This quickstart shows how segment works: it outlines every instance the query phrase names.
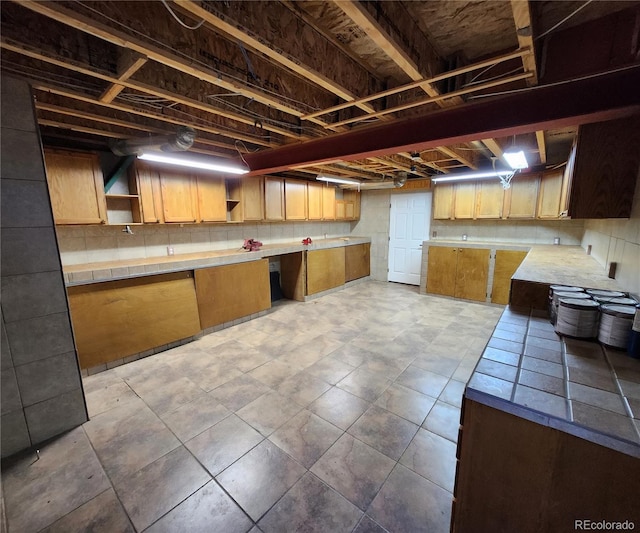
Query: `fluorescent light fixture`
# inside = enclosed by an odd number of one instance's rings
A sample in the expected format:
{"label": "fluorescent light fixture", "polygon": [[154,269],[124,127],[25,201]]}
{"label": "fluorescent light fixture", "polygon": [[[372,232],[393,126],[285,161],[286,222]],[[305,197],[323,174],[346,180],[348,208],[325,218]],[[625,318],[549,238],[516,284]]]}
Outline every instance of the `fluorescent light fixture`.
{"label": "fluorescent light fixture", "polygon": [[528,168],[528,163],[525,156],[524,152],[521,150],[517,151],[509,151],[503,153],[504,158],[513,170]]}
{"label": "fluorescent light fixture", "polygon": [[354,185],[358,185],[363,183],[359,180],[343,177],[339,177],[326,174],[320,174],[316,176],[316,180],[327,182],[343,184]]}
{"label": "fluorescent light fixture", "polygon": [[440,177],[432,178],[432,182],[435,183],[445,182],[474,179],[493,178],[511,174],[513,171],[487,171],[485,172],[478,172],[462,174],[457,175],[453,174],[445,176]]}
{"label": "fluorescent light fixture", "polygon": [[186,158],[154,153],[144,153],[138,156],[138,159],[166,164],[186,167],[207,170],[224,173],[241,175],[249,172],[248,169],[224,163],[213,163],[207,160],[192,158]]}

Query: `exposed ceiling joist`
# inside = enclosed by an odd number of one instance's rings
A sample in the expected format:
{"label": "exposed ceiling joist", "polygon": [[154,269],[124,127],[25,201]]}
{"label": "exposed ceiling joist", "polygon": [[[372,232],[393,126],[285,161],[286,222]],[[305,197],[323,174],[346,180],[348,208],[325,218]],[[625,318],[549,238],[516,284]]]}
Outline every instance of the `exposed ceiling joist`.
{"label": "exposed ceiling joist", "polygon": [[[374,42],[414,81],[419,81],[424,79],[423,75],[420,71],[417,65],[405,51],[381,26],[371,15],[363,4],[357,1],[351,1],[333,0],[343,12],[359,25]],[[430,96],[435,97],[441,93],[433,84],[426,81],[419,86]],[[440,70],[437,65],[428,65],[428,71],[435,72]],[[450,105],[442,100],[436,100],[435,102],[442,107]],[[437,58],[437,54],[432,49],[432,57]],[[451,104],[458,104],[463,101],[459,99]]]}
{"label": "exposed ceiling joist", "polygon": [[[117,80],[122,81],[127,80],[141,68],[147,62],[147,58],[134,53],[128,50],[125,50],[120,53],[118,60],[118,73]],[[100,101],[108,103],[113,101],[120,92],[125,89],[124,85],[117,83],[112,83],[99,98]]]}
{"label": "exposed ceiling joist", "polygon": [[463,164],[463,165],[475,170],[477,170],[479,165],[474,161],[473,152],[471,152],[472,157],[460,150],[460,147],[454,146],[439,146],[438,150],[448,155]]}
{"label": "exposed ceiling joist", "polygon": [[542,164],[546,164],[547,160],[546,146],[545,139],[544,131],[539,130],[535,132],[539,155],[541,165]]}
{"label": "exposed ceiling joist", "polygon": [[[240,22],[231,20],[227,17],[223,18],[214,13],[214,8],[209,4],[199,4],[191,0],[174,0],[179,6],[215,29],[245,44],[258,52],[263,54],[284,67],[298,74],[347,101],[352,101],[356,99],[355,95],[344,87],[308,66],[303,64],[300,60],[288,54],[267,41],[266,37],[256,35],[250,30],[244,27]],[[369,104],[360,102],[355,105],[367,112],[372,112],[376,110]]]}
{"label": "exposed ceiling joist", "polygon": [[254,174],[286,169],[295,164],[318,163],[331,159],[356,159],[424,149],[482,138],[486,139],[532,132],[539,130],[600,121],[640,113],[640,93],[636,90],[640,83],[640,64],[604,74],[547,86],[540,86],[521,92],[435,112],[424,116],[361,129],[311,141],[297,146],[285,146],[277,149],[247,154],[246,159]]}
{"label": "exposed ceiling joist", "polygon": [[504,157],[504,153],[502,148],[496,140],[488,138],[486,139],[482,139],[482,143],[487,147],[492,154],[504,164],[508,166],[508,163]]}
{"label": "exposed ceiling joist", "polygon": [[[304,113],[284,101],[252,88],[218,72],[208,71],[188,60],[168,50],[142,40],[120,30],[108,26],[60,5],[55,2],[34,2],[26,0],[13,0],[23,7],[116,45],[132,50],[157,62],[172,68],[178,71],[195,77],[234,93],[238,93],[263,104],[296,117],[301,117]],[[318,119],[310,120],[325,127],[325,122]]]}
{"label": "exposed ceiling joist", "polygon": [[533,76],[527,80],[527,85],[537,85],[538,81],[537,67],[536,63],[533,39],[533,32],[530,6],[528,0],[511,0],[511,7],[513,14],[519,46],[521,48],[529,48],[530,53],[522,56],[522,62],[525,71],[533,73]]}

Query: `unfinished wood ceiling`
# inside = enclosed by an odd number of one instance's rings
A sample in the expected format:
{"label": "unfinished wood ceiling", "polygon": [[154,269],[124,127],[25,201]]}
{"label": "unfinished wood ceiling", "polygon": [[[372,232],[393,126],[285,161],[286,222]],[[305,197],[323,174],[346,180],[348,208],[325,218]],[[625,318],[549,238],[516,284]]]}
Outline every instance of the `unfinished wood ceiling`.
{"label": "unfinished wood ceiling", "polygon": [[[582,2],[470,1],[290,1],[69,1],[41,2],[19,0],[1,2],[2,73],[27,78],[34,86],[39,123],[45,143],[106,150],[112,140],[169,134],[185,124],[198,131],[193,151],[225,158],[318,138],[373,124],[399,120],[463,104],[485,93],[535,86],[539,77],[535,57],[535,31],[547,31],[573,11],[572,24],[627,7],[628,2],[596,2],[579,10]],[[556,165],[566,155],[572,134],[565,129],[435,148],[418,153],[401,153],[350,161],[343,160],[292,169],[291,174],[311,177],[321,171],[376,180],[403,171],[415,178],[490,165],[511,144],[526,147],[531,165]]]}

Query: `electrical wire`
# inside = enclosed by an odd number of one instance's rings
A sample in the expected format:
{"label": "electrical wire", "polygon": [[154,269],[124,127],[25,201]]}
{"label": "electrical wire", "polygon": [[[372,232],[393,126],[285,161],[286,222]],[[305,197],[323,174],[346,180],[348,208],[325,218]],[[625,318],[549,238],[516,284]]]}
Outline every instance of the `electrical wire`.
{"label": "electrical wire", "polygon": [[640,67],[640,65],[635,64],[617,68],[604,72],[582,76],[568,80],[564,80],[547,84],[528,87],[486,94],[474,95],[469,97],[470,100],[473,99],[485,98],[495,96],[499,96],[537,90],[566,84],[600,77]]}
{"label": "electrical wire", "polygon": [[539,35],[534,39],[536,40],[540,39],[550,33],[563,24],[583,9],[593,2],[593,0],[588,0],[563,19],[546,31],[540,35]]}
{"label": "electrical wire", "polygon": [[[219,75],[243,84],[251,88],[257,89],[268,95],[276,97],[280,99],[299,106],[307,111],[312,112],[319,111],[319,108],[311,106],[307,103],[281,94],[256,84],[249,82],[245,79],[225,72],[210,65],[172,47],[163,42],[135,29],[121,22],[90,6],[80,0],[75,0],[75,3],[121,27],[160,46],[165,49],[188,60],[190,64],[198,64]],[[110,4],[117,5],[117,2],[110,2]]]}
{"label": "electrical wire", "polygon": [[181,20],[178,17],[169,5],[166,0],[161,0],[164,6],[178,23],[185,28],[191,30],[196,30],[204,24],[205,20],[203,19],[197,24],[194,26],[190,26],[186,24]]}

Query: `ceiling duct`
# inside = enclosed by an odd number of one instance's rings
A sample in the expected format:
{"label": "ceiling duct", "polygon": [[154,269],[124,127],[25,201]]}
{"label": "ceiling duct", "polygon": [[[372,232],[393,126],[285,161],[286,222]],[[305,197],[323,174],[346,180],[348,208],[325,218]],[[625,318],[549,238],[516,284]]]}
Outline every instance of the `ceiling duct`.
{"label": "ceiling duct", "polygon": [[140,155],[145,151],[180,152],[188,150],[194,143],[196,136],[196,130],[186,126],[180,126],[174,135],[158,136],[129,139],[121,139],[109,144],[113,153],[120,156],[136,155]]}
{"label": "ceiling duct", "polygon": [[402,171],[402,172],[397,173],[396,177],[394,177],[393,181],[394,187],[399,188],[403,187],[405,185],[407,178],[407,172]]}

